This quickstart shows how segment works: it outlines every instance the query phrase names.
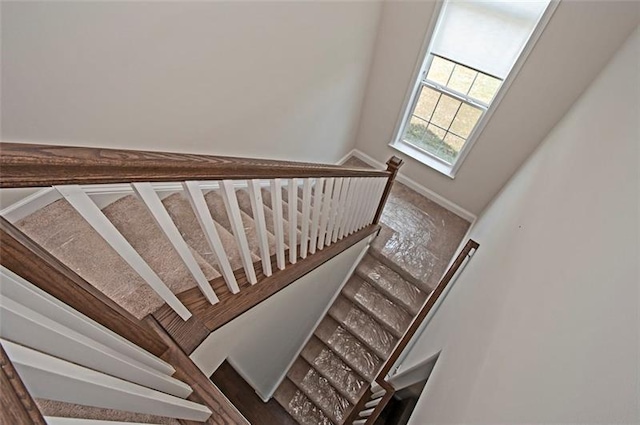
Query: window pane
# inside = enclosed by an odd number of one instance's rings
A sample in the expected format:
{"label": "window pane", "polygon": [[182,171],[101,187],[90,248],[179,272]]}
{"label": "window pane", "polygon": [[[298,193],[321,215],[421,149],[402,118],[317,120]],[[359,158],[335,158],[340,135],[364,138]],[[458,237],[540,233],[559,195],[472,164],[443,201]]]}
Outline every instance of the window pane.
{"label": "window pane", "polygon": [[480,73],[473,84],[469,92],[469,96],[476,99],[488,104],[492,101],[494,97],[501,85],[501,81],[493,77]]}
{"label": "window pane", "polygon": [[448,82],[454,67],[453,63],[449,61],[433,55],[433,59],[426,78],[442,85],[446,85]]}
{"label": "window pane", "polygon": [[426,86],[422,86],[418,100],[415,109],[413,113],[418,116],[426,120],[430,120],[434,109],[440,97],[440,93]]}
{"label": "window pane", "polygon": [[413,144],[418,146],[422,141],[425,132],[427,127],[427,122],[413,115],[404,132],[402,139],[409,143]]}
{"label": "window pane", "polygon": [[422,143],[418,146],[430,153],[431,153],[439,157],[438,153],[441,151],[444,144],[445,131],[431,124],[427,128]]}
{"label": "window pane", "polygon": [[461,150],[466,140],[451,133],[447,133],[444,139],[445,144],[448,149],[446,152],[446,154],[451,156],[451,163],[455,159]]}
{"label": "window pane", "polygon": [[471,87],[478,72],[468,68],[461,65],[456,65],[451,76],[448,86],[450,88],[461,93],[466,94],[468,93]]}
{"label": "window pane", "polygon": [[482,110],[464,103],[459,110],[449,130],[459,136],[465,139],[468,137],[482,115]]}
{"label": "window pane", "polygon": [[442,94],[439,101],[437,106],[430,121],[438,126],[443,128],[448,129],[452,122],[458,110],[461,105],[461,102],[449,96]]}

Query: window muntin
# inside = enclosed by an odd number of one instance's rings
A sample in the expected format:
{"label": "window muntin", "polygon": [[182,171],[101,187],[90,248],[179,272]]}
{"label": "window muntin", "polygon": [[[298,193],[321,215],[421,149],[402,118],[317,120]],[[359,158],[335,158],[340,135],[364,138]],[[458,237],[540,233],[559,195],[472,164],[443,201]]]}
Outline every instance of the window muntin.
{"label": "window muntin", "polygon": [[430,54],[429,66],[424,73],[425,77],[421,80],[415,102],[402,134],[402,141],[408,143],[448,165],[454,164],[467,140],[482,117],[501,85],[502,80],[437,55]]}

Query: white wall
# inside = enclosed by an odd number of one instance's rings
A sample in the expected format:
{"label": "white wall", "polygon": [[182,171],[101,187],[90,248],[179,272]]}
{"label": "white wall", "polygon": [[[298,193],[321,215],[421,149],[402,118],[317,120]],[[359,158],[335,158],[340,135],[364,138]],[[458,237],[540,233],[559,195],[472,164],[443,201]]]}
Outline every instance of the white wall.
{"label": "white wall", "polygon": [[632,36],[480,218],[471,235],[481,246],[402,366],[403,371],[442,349],[438,362],[409,424],[640,424],[640,293],[640,124],[640,28]]}
{"label": "white wall", "polygon": [[381,6],[380,2],[331,2],[221,1],[199,2],[178,1],[174,2],[3,2],[1,22],[2,54],[2,140],[132,148],[326,162],[335,162],[353,147]]}
{"label": "white wall", "polygon": [[580,95],[638,23],[640,18],[640,3],[632,1],[562,1],[529,58],[453,180],[387,146],[394,136],[394,128],[404,105],[405,95],[412,84],[412,77],[436,2],[430,0],[417,2],[395,1],[385,2],[355,147],[383,163],[394,153],[406,159],[401,172],[426,187],[474,214],[479,215],[490,201]]}
{"label": "white wall", "polygon": [[306,339],[334,296],[345,282],[356,261],[368,246],[366,238],[294,283],[211,334],[192,354],[191,358],[206,375],[210,376],[227,357],[235,368],[254,388],[264,399],[269,397]]}

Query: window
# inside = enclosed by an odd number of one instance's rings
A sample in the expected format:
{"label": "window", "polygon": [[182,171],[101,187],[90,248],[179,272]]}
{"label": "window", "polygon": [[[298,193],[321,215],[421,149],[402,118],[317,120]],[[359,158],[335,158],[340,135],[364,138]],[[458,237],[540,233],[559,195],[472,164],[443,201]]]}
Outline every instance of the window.
{"label": "window", "polygon": [[481,130],[513,75],[513,68],[539,24],[549,5],[549,1],[536,1],[514,0],[501,2],[481,0],[465,1],[445,0],[416,82],[412,90],[395,138],[391,146],[452,177]]}

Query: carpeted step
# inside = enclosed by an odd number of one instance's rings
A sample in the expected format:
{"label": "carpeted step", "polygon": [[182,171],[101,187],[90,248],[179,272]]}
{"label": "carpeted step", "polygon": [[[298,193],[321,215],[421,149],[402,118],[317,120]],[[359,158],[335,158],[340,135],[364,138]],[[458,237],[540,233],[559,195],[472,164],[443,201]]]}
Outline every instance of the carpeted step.
{"label": "carpeted step", "polygon": [[[189,202],[182,193],[176,193],[163,199],[163,203],[188,245],[210,264],[220,271],[219,265],[194,212]],[[218,223],[214,222],[215,226],[232,268],[234,270],[242,268],[241,254],[234,237],[229,231]],[[257,261],[260,259],[254,256],[253,261]]]}
{"label": "carpeted step", "polygon": [[180,421],[173,418],[109,409],[51,400],[43,399],[34,399],[35,402],[43,416],[84,419],[89,420],[98,420],[124,422],[146,423],[168,425],[180,425]]}
{"label": "carpeted step", "polygon": [[336,424],[342,424],[352,406],[348,399],[342,396],[332,385],[328,380],[321,375],[308,363],[303,358],[299,357],[289,370],[287,376],[316,406],[320,407],[327,416]]}
{"label": "carpeted step", "polygon": [[425,293],[430,293],[437,283],[440,277],[435,275],[434,267],[441,262],[433,253],[420,244],[420,241],[405,237],[391,228],[382,224],[381,229],[378,235],[371,244],[369,253],[378,260]]}
{"label": "carpeted step", "polygon": [[299,355],[303,358],[316,369],[316,371],[329,381],[337,390],[353,404],[357,403],[365,388],[366,381],[362,378],[347,365],[322,342],[317,337],[313,336]]}
{"label": "carpeted step", "polygon": [[356,268],[356,273],[362,278],[374,286],[380,291],[397,304],[402,306],[410,313],[414,316],[418,313],[426,300],[428,295],[372,256],[367,253]]}
{"label": "carpeted step", "polygon": [[310,400],[287,377],[274,393],[274,397],[278,402],[287,412],[293,418],[301,425],[335,425],[323,411]]}
{"label": "carpeted step", "polygon": [[163,301],[155,292],[87,222],[75,210],[66,200],[61,199],[50,204],[17,222],[16,226],[37,243],[74,271],[84,279],[137,318],[140,319],[153,312],[163,305]]}
{"label": "carpeted step", "polygon": [[368,314],[364,312],[343,296],[339,296],[329,310],[329,315],[333,318],[343,327],[348,330],[361,341],[374,351],[379,358],[386,359],[390,355],[397,341],[397,339],[380,324]]}
{"label": "carpeted step", "polygon": [[[181,293],[197,285],[195,280],[174,248],[157,224],[141,200],[132,194],[122,198],[102,209],[106,216],[160,278],[175,294]],[[211,280],[221,275],[197,253],[193,251],[195,257],[207,280]]]}
{"label": "carpeted step", "polygon": [[[215,221],[220,224],[231,233],[234,233],[224,205],[224,201],[220,193],[216,189],[205,193],[205,199]],[[241,210],[242,220],[250,251],[255,257],[254,261],[258,261],[260,257],[259,239],[255,223],[251,217]],[[269,252],[275,252],[275,239],[273,235],[268,233],[267,236]]]}
{"label": "carpeted step", "polygon": [[361,376],[371,382],[382,365],[382,361],[375,353],[332,318],[326,315],[314,333],[316,337],[320,340]]}
{"label": "carpeted step", "polygon": [[373,286],[354,274],[351,277],[341,293],[365,312],[372,316],[397,338],[401,338],[404,333],[411,323],[412,317],[403,309],[387,298]]}

